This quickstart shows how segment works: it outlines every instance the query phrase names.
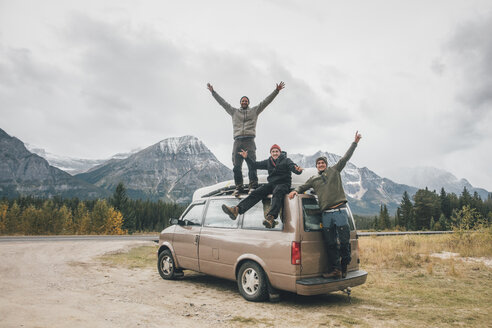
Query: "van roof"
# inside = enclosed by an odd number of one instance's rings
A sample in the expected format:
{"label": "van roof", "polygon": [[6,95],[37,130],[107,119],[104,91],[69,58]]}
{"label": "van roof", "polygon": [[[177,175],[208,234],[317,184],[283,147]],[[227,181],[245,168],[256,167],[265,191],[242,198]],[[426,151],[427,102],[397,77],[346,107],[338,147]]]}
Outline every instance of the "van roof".
{"label": "van roof", "polygon": [[[195,191],[193,195],[193,201],[214,196],[231,194],[235,187],[234,180],[227,180],[216,184],[205,187],[200,188]],[[305,168],[301,175],[292,174],[292,187],[295,188],[305,183],[309,178],[317,173],[317,168]],[[267,175],[258,175],[258,184],[267,184]],[[249,179],[245,177],[244,182],[245,186],[249,183]]]}

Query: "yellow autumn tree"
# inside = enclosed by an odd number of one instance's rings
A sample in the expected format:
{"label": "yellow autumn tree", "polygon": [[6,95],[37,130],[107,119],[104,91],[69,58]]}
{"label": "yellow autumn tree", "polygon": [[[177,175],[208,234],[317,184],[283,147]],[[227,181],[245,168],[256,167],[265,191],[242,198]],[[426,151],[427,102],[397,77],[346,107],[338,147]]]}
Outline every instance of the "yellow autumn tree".
{"label": "yellow autumn tree", "polygon": [[109,216],[107,219],[104,233],[106,234],[115,235],[122,235],[127,233],[127,230],[123,230],[122,228],[123,224],[123,218],[122,213],[118,211],[111,207],[108,211]]}
{"label": "yellow autumn tree", "polygon": [[74,233],[79,234],[86,235],[91,233],[91,220],[89,212],[83,202],[80,202],[77,207],[75,211],[73,219],[74,223]]}
{"label": "yellow autumn tree", "polygon": [[0,234],[6,234],[7,232],[8,223],[7,222],[8,218],[7,216],[8,208],[8,204],[6,203],[0,203]]}

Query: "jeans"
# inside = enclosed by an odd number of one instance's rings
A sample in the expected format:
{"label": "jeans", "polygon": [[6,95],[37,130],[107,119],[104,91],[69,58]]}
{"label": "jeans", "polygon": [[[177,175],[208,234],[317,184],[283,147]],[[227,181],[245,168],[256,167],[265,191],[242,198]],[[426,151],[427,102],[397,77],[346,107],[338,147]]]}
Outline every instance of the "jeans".
{"label": "jeans", "polygon": [[[244,138],[239,138],[234,141],[232,157],[233,165],[234,180],[236,186],[243,186],[242,166],[244,159],[241,155],[237,154],[242,150],[248,150],[248,156],[254,163],[256,160],[256,147],[254,137],[246,137]],[[250,184],[257,184],[258,180],[257,175],[257,169],[253,168],[247,162],[248,168],[248,172],[249,180]]]}
{"label": "jeans", "polygon": [[270,210],[266,215],[271,215],[276,219],[281,209],[284,197],[290,190],[290,184],[275,184],[268,183],[254,190],[249,196],[244,199],[237,205],[239,210],[239,214],[243,214],[257,203],[268,195],[273,193]]}
{"label": "jeans", "polygon": [[[346,266],[350,263],[351,259],[350,230],[348,219],[348,212],[346,208],[342,208],[331,212],[326,211],[322,213],[323,234],[327,247],[328,263],[330,270],[346,268]],[[337,239],[338,239],[340,245],[338,249]]]}

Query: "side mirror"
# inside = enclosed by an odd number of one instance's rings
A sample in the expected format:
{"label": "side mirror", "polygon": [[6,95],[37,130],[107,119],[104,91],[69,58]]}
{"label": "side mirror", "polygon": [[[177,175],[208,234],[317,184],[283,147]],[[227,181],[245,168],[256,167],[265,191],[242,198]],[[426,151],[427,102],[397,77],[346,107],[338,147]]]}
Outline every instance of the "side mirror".
{"label": "side mirror", "polygon": [[178,219],[172,218],[170,220],[171,225],[177,225],[178,223]]}

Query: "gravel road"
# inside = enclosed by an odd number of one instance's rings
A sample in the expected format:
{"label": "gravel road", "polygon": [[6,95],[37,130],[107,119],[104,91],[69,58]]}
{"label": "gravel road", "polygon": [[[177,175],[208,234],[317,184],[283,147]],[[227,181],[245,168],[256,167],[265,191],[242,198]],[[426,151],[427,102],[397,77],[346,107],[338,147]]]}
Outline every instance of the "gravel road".
{"label": "gravel road", "polygon": [[282,295],[281,303],[254,303],[245,301],[239,294],[235,282],[220,279],[187,271],[183,280],[171,281],[162,280],[155,268],[131,269],[110,266],[97,259],[101,255],[143,245],[156,245],[150,241],[122,240],[105,240],[101,241],[0,242],[0,327],[198,327],[317,327],[338,324],[337,316],[350,315],[352,307],[341,293],[311,297],[304,297],[291,294]]}

